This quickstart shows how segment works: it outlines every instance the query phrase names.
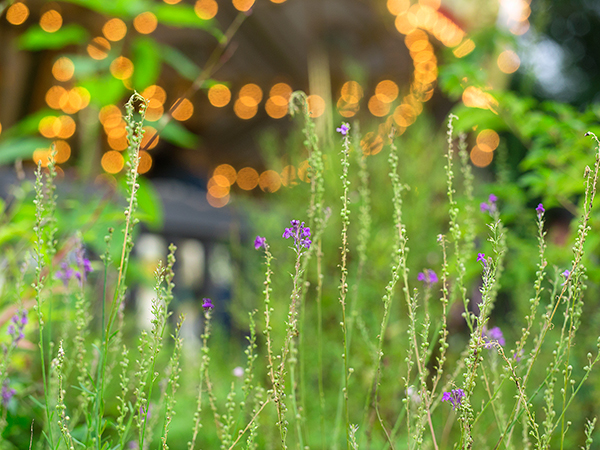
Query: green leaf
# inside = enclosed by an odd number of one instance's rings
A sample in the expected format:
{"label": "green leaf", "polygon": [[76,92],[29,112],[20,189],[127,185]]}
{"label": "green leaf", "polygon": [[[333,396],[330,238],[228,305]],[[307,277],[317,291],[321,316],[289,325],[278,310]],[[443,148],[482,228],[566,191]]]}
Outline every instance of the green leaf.
{"label": "green leaf", "polygon": [[160,49],[163,60],[179,73],[178,74],[187,79],[193,81],[199,76],[201,69],[196,64],[180,51],[175,48],[168,45],[162,45]]}
{"label": "green leaf", "polygon": [[102,76],[91,77],[81,82],[80,85],[89,91],[91,97],[91,101],[95,104],[101,107],[107,105],[116,103],[124,96],[127,91],[122,81],[115,78],[110,74]]}
{"label": "green leaf", "polygon": [[85,41],[89,38],[89,33],[81,26],[77,24],[68,24],[57,31],[53,33],[46,32],[38,25],[31,26],[19,39],[19,48],[23,50],[35,51],[49,49],[60,49],[68,45],[75,44],[79,44]]}
{"label": "green leaf", "polygon": [[193,149],[197,147],[199,142],[198,136],[188,130],[179,123],[171,121],[164,128],[159,135],[167,141],[184,148],[188,148]]}
{"label": "green leaf", "polygon": [[7,140],[0,142],[0,165],[3,165],[12,163],[18,159],[27,159],[31,158],[34,151],[38,148],[49,148],[49,140],[41,138],[31,137],[29,138],[16,138]]}
{"label": "green leaf", "polygon": [[132,18],[139,14],[152,8],[153,2],[149,0],[112,0],[108,1],[104,0],[63,0],[65,1],[74,4],[80,5],[90,10],[96,11],[106,15],[117,16],[123,18]]}
{"label": "green leaf", "polygon": [[154,84],[159,77],[161,65],[160,56],[160,48],[156,43],[154,39],[147,37],[138,37],[133,41],[132,46],[133,61],[135,69],[132,80],[134,88],[141,91],[150,85]]}

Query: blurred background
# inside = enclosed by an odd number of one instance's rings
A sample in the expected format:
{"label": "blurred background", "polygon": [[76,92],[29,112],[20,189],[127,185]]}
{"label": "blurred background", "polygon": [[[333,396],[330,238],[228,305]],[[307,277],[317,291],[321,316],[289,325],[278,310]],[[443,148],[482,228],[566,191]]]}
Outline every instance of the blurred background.
{"label": "blurred background", "polygon": [[[440,129],[451,110],[460,117],[457,128],[468,133],[470,159],[480,180],[495,180],[500,147],[507,175],[523,189],[507,200],[506,214],[518,215],[519,205],[544,200],[558,226],[557,239],[563,239],[581,187],[582,129],[596,125],[599,110],[600,6],[597,1],[523,0],[380,0],[203,0],[125,1],[78,0],[56,1],[0,1],[0,146],[1,182],[5,198],[18,178],[30,177],[38,160],[45,166],[51,146],[56,148],[59,174],[80,211],[103,211],[123,177],[127,144],[123,105],[134,89],[149,101],[139,171],[144,176],[140,202],[144,221],[138,254],[151,267],[172,240],[182,247],[181,276],[191,299],[205,295],[228,298],[232,280],[232,242],[248,242],[254,229],[242,208],[246,200],[262,202],[307,180],[307,153],[296,122],[288,115],[290,92],[300,89],[308,94],[310,113],[325,144],[331,144],[330,131],[346,120],[365,130],[359,142],[363,152],[375,158],[382,149],[392,126],[400,136],[420,122]],[[86,239],[101,248],[101,230]],[[435,150],[424,148],[421,164],[430,164],[427,154]]]}
{"label": "blurred background", "polygon": [[[462,223],[471,228],[473,257],[466,265],[466,284],[473,309],[480,298],[481,266],[475,259],[476,252],[492,253],[487,237],[489,216],[478,207],[494,193],[506,228],[508,249],[491,325],[501,327],[512,350],[527,315],[538,258],[534,209],[542,201],[546,210],[548,277],[555,281],[571,261],[576,218],[581,212],[584,167],[593,163],[593,141],[583,133],[600,130],[600,2],[591,0],[0,0],[0,287],[4,285],[4,268],[18,275],[22,256],[34,240],[33,171],[38,163],[46,167],[50,150],[56,149],[59,257],[79,231],[95,270],[90,276],[93,333],[99,330],[102,256],[108,227],[122,227],[128,142],[123,107],[135,89],[148,100],[140,158],[139,218],[134,258],[128,269],[128,306],[136,325],[125,330],[125,341],[134,342],[140,328],[149,328],[154,269],[172,241],[178,246],[173,311],[187,316],[182,333],[192,367],[198,360],[202,297],[212,297],[217,318],[213,332],[215,379],[228,380],[243,365],[251,311],[261,308],[264,273],[261,256],[251,245],[257,234],[268,237],[275,258],[273,332],[283,337],[294,257],[281,235],[291,219],[307,220],[310,197],[309,145],[303,132],[304,119],[290,116],[290,95],[304,90],[325,162],[325,204],[332,212],[323,240],[325,284],[317,295],[317,269],[307,268],[306,305],[301,314],[306,333],[300,333],[300,357],[308,382],[314,381],[319,332],[324,332],[323,360],[329,416],[334,418],[341,348],[339,332],[340,163],[341,137],[335,130],[344,122],[351,123],[351,213],[349,271],[360,338],[356,338],[355,367],[370,368],[373,344],[381,323],[381,294],[389,278],[390,250],[394,237],[388,162],[390,133],[395,134],[400,156],[398,172],[406,186],[404,218],[410,240],[410,282],[419,287],[416,274],[428,267],[439,272],[442,262],[436,236],[449,230],[445,162],[447,119],[455,113],[454,134],[465,135],[467,162],[474,174],[473,193],[464,192],[466,172],[456,157],[455,182]],[[585,259],[589,279],[581,341],[573,349],[573,367],[580,371],[595,346],[599,322],[600,234],[590,234]],[[393,344],[386,355],[388,384],[381,393],[390,424],[404,397],[396,369],[405,362],[404,346]],[[568,449],[581,446],[585,419],[594,415],[600,398],[600,377],[572,410],[575,414]],[[461,301],[449,308],[449,367],[453,367],[468,339]],[[385,338],[394,344],[406,333],[407,317],[404,303],[397,307]],[[196,388],[189,369],[182,381],[181,418],[189,418]],[[14,419],[8,432],[18,448],[27,448],[30,421]],[[372,390],[372,377],[366,369],[353,374],[352,387],[361,395]],[[306,395],[307,429],[320,429],[315,414],[318,398]],[[6,288],[0,298],[6,323],[15,307],[13,290]],[[190,426],[183,421],[174,428],[174,442],[184,442]],[[112,244],[113,261],[119,261],[123,235],[117,231]],[[359,228],[372,230],[362,252],[368,257],[361,262]],[[37,374],[24,356],[17,379]],[[33,405],[22,401],[14,417],[27,418]],[[323,326],[313,304],[322,296]],[[552,344],[547,345],[541,365],[550,364]],[[208,432],[208,448],[216,448],[219,439]],[[229,388],[225,380],[217,393],[225,399]],[[109,270],[108,290],[116,284]],[[278,433],[265,432],[276,443]],[[60,285],[53,293],[63,299]],[[494,434],[481,433],[483,442]]]}

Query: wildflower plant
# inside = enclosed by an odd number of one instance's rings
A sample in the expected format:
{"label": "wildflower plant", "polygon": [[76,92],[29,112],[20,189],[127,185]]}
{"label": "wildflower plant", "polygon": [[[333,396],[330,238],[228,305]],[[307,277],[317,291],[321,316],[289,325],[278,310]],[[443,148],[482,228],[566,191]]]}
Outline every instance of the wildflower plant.
{"label": "wildflower plant", "polygon": [[[455,153],[454,116],[450,117],[445,158],[446,178],[444,208],[447,220],[434,235],[423,237],[409,210],[421,192],[405,183],[407,154],[399,143],[408,137],[391,128],[386,138],[387,158],[374,159],[363,153],[357,124],[344,123],[329,130],[335,138],[332,149],[321,143],[304,95],[295,92],[293,102],[305,115],[302,134],[309,161],[307,188],[297,185],[308,205],[301,217],[296,210],[277,220],[277,233],[266,226],[266,213],[256,223],[259,233],[246,247],[263,260],[262,295],[244,291],[257,305],[244,313],[248,329],[242,345],[226,337],[214,313],[235,315],[237,307],[211,298],[198,299],[200,336],[197,351],[186,349],[184,316],[175,315],[176,247],[171,245],[165,261],[156,265],[150,327],[138,330],[128,325],[129,317],[125,309],[137,217],[137,197],[140,186],[137,170],[146,102],[136,94],[126,106],[129,144],[123,223],[107,230],[102,253],[85,245],[85,234],[62,237],[56,222],[55,167],[37,168],[32,258],[15,277],[14,304],[3,325],[4,337],[0,367],[2,428],[7,436],[17,402],[26,399],[18,356],[33,341],[38,345],[40,382],[26,388],[36,416],[33,438],[39,448],[147,449],[250,448],[407,448],[411,449],[530,448],[593,448],[595,418],[580,421],[578,438],[571,418],[577,398],[600,358],[600,340],[595,349],[579,337],[587,320],[584,299],[588,277],[585,241],[589,237],[600,162],[584,173],[586,188],[581,218],[570,261],[552,258],[557,268],[549,280],[546,208],[540,203],[522,216],[537,228],[537,265],[525,317],[504,318],[498,307],[513,287],[508,272],[515,260],[502,190],[487,191],[478,211],[475,192],[480,190],[468,162],[465,137],[460,135]],[[387,171],[388,191],[373,188],[382,181],[378,171]],[[409,244],[419,249],[424,239],[428,252],[411,251]],[[461,164],[455,175],[456,152]],[[288,268],[285,255],[293,256]]]}

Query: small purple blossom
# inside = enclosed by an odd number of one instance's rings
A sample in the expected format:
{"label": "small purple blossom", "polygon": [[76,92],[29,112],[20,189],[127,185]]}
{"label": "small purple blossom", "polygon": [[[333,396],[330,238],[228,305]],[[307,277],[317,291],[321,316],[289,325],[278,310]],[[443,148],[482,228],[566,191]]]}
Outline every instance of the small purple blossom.
{"label": "small purple blossom", "polygon": [[524,354],[524,350],[522,349],[521,349],[514,353],[513,358],[515,361],[520,362]]}
{"label": "small purple blossom", "polygon": [[9,388],[8,384],[8,380],[6,380],[2,387],[1,393],[2,399],[2,405],[6,408],[9,402],[16,392],[14,388]]}
{"label": "small purple blossom", "polygon": [[25,326],[28,322],[27,314],[27,310],[24,309],[19,311],[12,317],[11,322],[7,329],[7,334],[12,337],[12,344],[10,345],[16,346],[20,340],[24,338],[23,330]]}
{"label": "small purple blossom", "polygon": [[480,209],[482,213],[487,212],[491,214],[495,213],[497,211],[497,207],[496,205],[497,199],[496,195],[492,194],[490,194],[488,198],[488,202],[481,203],[480,205]]}
{"label": "small purple blossom", "polygon": [[283,238],[288,239],[293,236],[294,241],[294,245],[297,252],[301,252],[303,248],[307,249],[310,248],[312,241],[309,239],[311,235],[310,228],[304,226],[305,224],[303,221],[301,224],[299,220],[293,220],[289,223],[291,223],[292,227],[284,229]]}
{"label": "small purple blossom", "polygon": [[209,310],[213,308],[214,308],[214,306],[210,298],[203,298],[203,302],[202,306],[205,310]]}
{"label": "small purple blossom", "polygon": [[502,332],[499,327],[494,327],[490,329],[484,328],[483,330],[484,346],[487,350],[493,348],[494,344],[497,343],[501,346],[505,346],[505,340]]}
{"label": "small purple blossom", "polygon": [[57,271],[56,275],[56,278],[62,280],[65,286],[67,286],[69,281],[73,276],[74,274],[74,270],[70,267],[66,261],[61,262],[61,270]]}
{"label": "small purple blossom", "polygon": [[485,266],[487,262],[486,258],[484,253],[478,253],[477,260],[478,262],[482,262],[484,265]]}
{"label": "small purple blossom", "polygon": [[567,283],[567,282],[571,274],[571,273],[568,269],[561,273],[561,274],[564,278],[565,276],[565,281],[560,285],[563,286]]}
{"label": "small purple blossom", "polygon": [[442,401],[450,401],[454,410],[458,406],[461,404],[461,400],[465,395],[463,390],[459,388],[460,389],[454,389],[449,392],[444,392],[443,394]]}
{"label": "small purple blossom", "polygon": [[536,212],[539,218],[541,219],[541,217],[545,212],[545,208],[544,208],[542,203],[539,203],[539,204],[536,209]]}
{"label": "small purple blossom", "polygon": [[335,130],[343,135],[343,136],[347,135],[348,131],[349,131],[350,127],[348,123],[342,123],[341,127],[340,127]]}
{"label": "small purple blossom", "polygon": [[255,250],[259,250],[262,246],[262,248],[266,248],[266,238],[264,237],[258,236],[255,238],[254,245]]}
{"label": "small purple blossom", "polygon": [[418,281],[422,281],[423,282],[429,287],[433,284],[438,282],[438,278],[436,273],[433,270],[429,269],[424,269],[424,271],[419,273],[417,279]]}

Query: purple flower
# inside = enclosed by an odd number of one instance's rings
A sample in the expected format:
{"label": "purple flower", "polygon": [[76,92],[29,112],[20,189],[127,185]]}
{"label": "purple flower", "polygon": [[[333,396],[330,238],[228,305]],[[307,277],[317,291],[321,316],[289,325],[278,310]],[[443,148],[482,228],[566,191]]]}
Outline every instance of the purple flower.
{"label": "purple flower", "polygon": [[83,263],[84,272],[89,273],[93,271],[90,260],[86,258],[84,258]]}
{"label": "purple flower", "polygon": [[312,241],[309,239],[311,235],[310,228],[304,226],[305,224],[303,221],[301,224],[299,220],[293,220],[289,223],[291,223],[292,227],[284,229],[283,238],[287,239],[293,237],[294,241],[294,245],[297,252],[301,252],[303,248],[307,249],[310,248]]}
{"label": "purple flower", "polygon": [[486,328],[483,329],[484,346],[487,350],[493,348],[494,344],[497,343],[502,346],[506,345],[505,344],[505,340],[502,333],[501,329],[498,327],[494,327],[489,330]]}
{"label": "purple flower", "polygon": [[491,214],[495,212],[496,212],[497,208],[496,204],[497,198],[494,194],[490,194],[488,198],[488,202],[481,203],[480,205],[480,209],[482,213],[487,212]]}
{"label": "purple flower", "polygon": [[25,326],[28,322],[27,314],[27,310],[24,309],[19,311],[12,317],[11,322],[7,329],[7,334],[12,337],[12,345],[16,346],[20,340],[24,338],[23,330]]}
{"label": "purple flower", "polygon": [[67,262],[63,261],[61,264],[61,270],[57,271],[56,275],[55,275],[57,279],[61,279],[63,282],[65,286],[67,286],[69,281],[73,276],[74,274],[74,270],[70,267],[69,267]]}
{"label": "purple flower", "polygon": [[487,262],[486,258],[484,253],[478,253],[477,260],[478,262],[482,262],[484,265],[485,266]]}
{"label": "purple flower", "polygon": [[564,278],[565,276],[565,281],[560,285],[563,286],[567,283],[567,282],[571,274],[571,273],[568,269],[561,273],[561,274]]}
{"label": "purple flower", "polygon": [[254,245],[255,250],[257,250],[261,248],[266,248],[266,239],[267,238],[258,236],[255,238]]}
{"label": "purple flower", "polygon": [[205,310],[209,310],[213,308],[214,306],[210,298],[203,298],[203,302],[202,306]]}
{"label": "purple flower", "polygon": [[522,357],[524,353],[524,351],[523,349],[519,349],[513,356],[513,360],[514,359],[518,362],[520,362]]}
{"label": "purple flower", "polygon": [[438,282],[438,278],[436,274],[433,270],[429,269],[424,269],[424,271],[419,273],[417,278],[418,280],[424,282],[429,288],[433,284]]}
{"label": "purple flower", "polygon": [[337,128],[336,131],[340,133],[344,136],[347,135],[348,131],[350,128],[349,124],[347,123],[342,123],[341,127]]}
{"label": "purple flower", "polygon": [[539,203],[539,204],[536,209],[536,212],[539,218],[541,219],[541,217],[545,212],[545,210],[542,203]]}
{"label": "purple flower", "polygon": [[453,411],[456,407],[460,405],[462,399],[465,395],[463,390],[461,389],[454,389],[449,392],[444,392],[443,394],[442,401],[450,401],[453,407]]}
{"label": "purple flower", "polygon": [[7,406],[9,402],[16,392],[15,389],[11,388],[8,387],[8,380],[6,380],[2,387],[1,395],[2,397],[2,404],[5,408]]}

